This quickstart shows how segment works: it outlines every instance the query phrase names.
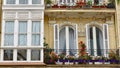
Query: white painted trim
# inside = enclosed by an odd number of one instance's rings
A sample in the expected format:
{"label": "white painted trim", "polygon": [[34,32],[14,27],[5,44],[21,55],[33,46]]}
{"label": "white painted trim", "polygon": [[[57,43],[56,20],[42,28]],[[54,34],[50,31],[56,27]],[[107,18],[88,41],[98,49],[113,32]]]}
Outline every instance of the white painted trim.
{"label": "white painted trim", "polygon": [[14,46],[18,46],[18,32],[19,24],[17,20],[15,20],[14,23]]}
{"label": "white painted trim", "polygon": [[78,28],[77,30],[78,26],[77,23],[75,26],[76,30],[75,28],[76,36],[76,43],[75,41],[77,48],[77,56],[79,53],[79,51],[78,48],[79,50],[78,45]]}
{"label": "white painted trim", "polygon": [[90,55],[91,53],[91,51],[89,49],[89,45],[90,47],[89,42],[89,24],[86,24],[86,43],[87,51]]}
{"label": "white painted trim", "polygon": [[15,61],[16,63],[17,59],[17,49],[14,49],[13,52],[13,61]]}
{"label": "white painted trim", "polygon": [[69,55],[69,27],[67,26],[65,27],[66,39],[66,52],[67,50],[66,54]]}
{"label": "white painted trim", "polygon": [[97,43],[96,39],[97,41],[96,36],[96,27],[94,26],[92,27],[93,31],[93,41],[94,51],[94,55],[97,56],[97,45],[96,47]]}
{"label": "white painted trim", "polygon": [[31,61],[31,49],[27,49],[27,61]]}

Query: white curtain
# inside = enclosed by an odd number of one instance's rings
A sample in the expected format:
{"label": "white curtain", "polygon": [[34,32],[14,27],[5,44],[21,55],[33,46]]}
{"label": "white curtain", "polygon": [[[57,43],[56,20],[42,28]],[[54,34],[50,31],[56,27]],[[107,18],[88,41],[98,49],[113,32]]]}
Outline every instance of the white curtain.
{"label": "white curtain", "polygon": [[71,28],[69,28],[69,50],[70,48],[69,52],[70,50],[69,55],[75,55],[77,50],[76,51],[77,47],[75,44],[75,33],[73,29]]}
{"label": "white curtain", "polygon": [[40,60],[40,50],[31,50],[31,60]]}
{"label": "white curtain", "polygon": [[27,22],[25,21],[20,21],[19,24],[19,38],[18,36],[19,40],[18,38],[18,44],[21,45],[27,45]]}
{"label": "white curtain", "polygon": [[27,33],[27,22],[25,21],[20,21],[19,24],[19,33]]}
{"label": "white curtain", "polygon": [[6,0],[6,4],[15,4],[15,0]]}
{"label": "white curtain", "polygon": [[40,45],[40,22],[34,21],[32,25],[32,45]]}
{"label": "white curtain", "polygon": [[32,45],[40,45],[40,35],[38,34],[32,34]]}
{"label": "white curtain", "polygon": [[23,45],[26,46],[27,44],[27,34],[19,34],[19,42],[18,40],[19,45]]}
{"label": "white curtain", "polygon": [[12,21],[6,21],[5,26],[5,36],[4,45],[7,46],[11,46],[12,45],[13,47],[14,43],[14,22]]}
{"label": "white curtain", "polygon": [[60,30],[59,37],[59,50],[60,48],[59,52],[62,53],[66,53],[66,38],[65,27],[64,28]]}
{"label": "white curtain", "polygon": [[28,0],[19,0],[19,4],[28,4]]}
{"label": "white curtain", "polygon": [[35,22],[31,22],[33,23],[32,26],[32,32],[35,33],[40,33],[40,22],[34,21]]}
{"label": "white curtain", "polygon": [[5,38],[4,45],[7,46],[13,46],[14,44],[14,35],[12,34],[5,34]]}
{"label": "white curtain", "polygon": [[41,0],[32,0],[32,4],[41,4]]}
{"label": "white curtain", "polygon": [[6,21],[5,26],[5,33],[14,33],[14,22],[12,21]]}

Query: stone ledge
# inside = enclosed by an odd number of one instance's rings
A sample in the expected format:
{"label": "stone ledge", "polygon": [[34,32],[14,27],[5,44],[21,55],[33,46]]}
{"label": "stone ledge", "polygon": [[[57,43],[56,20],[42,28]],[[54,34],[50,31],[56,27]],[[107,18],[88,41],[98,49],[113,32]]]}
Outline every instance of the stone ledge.
{"label": "stone ledge", "polygon": [[0,62],[0,66],[45,66],[47,65],[41,62]]}
{"label": "stone ledge", "polygon": [[66,65],[64,65],[60,64],[62,65],[46,65],[46,67],[120,67],[120,64],[83,64],[71,65],[73,64],[69,65],[70,64]]}

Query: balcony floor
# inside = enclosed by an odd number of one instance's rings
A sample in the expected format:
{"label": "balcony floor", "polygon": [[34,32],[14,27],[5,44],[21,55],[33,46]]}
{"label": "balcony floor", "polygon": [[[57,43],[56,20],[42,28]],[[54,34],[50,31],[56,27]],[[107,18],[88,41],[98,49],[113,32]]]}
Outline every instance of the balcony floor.
{"label": "balcony floor", "polygon": [[115,9],[101,8],[81,8],[77,9],[79,8],[74,9],[70,8],[47,8],[46,7],[45,12],[109,12],[107,13],[111,12],[109,13],[115,13],[117,11]]}

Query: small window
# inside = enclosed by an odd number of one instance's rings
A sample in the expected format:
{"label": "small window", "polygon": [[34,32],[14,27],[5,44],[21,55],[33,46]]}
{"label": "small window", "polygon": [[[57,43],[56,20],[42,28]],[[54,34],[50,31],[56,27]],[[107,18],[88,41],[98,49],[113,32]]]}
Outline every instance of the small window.
{"label": "small window", "polygon": [[32,0],[32,4],[41,4],[41,0]]}
{"label": "small window", "polygon": [[4,50],[4,60],[8,61],[13,60],[13,50]]}
{"label": "small window", "polygon": [[15,4],[15,0],[6,0],[6,4]]}
{"label": "small window", "polygon": [[25,49],[21,50],[18,50],[17,53],[17,60],[20,61],[25,61],[27,57],[27,50],[23,50]]}
{"label": "small window", "polygon": [[19,0],[19,4],[28,4],[28,0]]}
{"label": "small window", "polygon": [[38,50],[31,50],[31,60],[40,60],[40,55],[41,53],[40,52],[42,51]]}

